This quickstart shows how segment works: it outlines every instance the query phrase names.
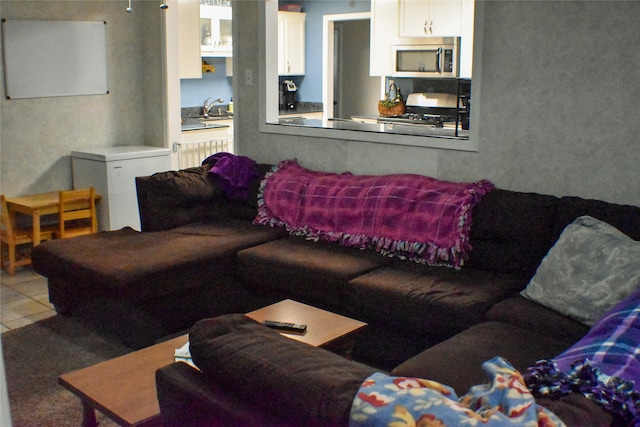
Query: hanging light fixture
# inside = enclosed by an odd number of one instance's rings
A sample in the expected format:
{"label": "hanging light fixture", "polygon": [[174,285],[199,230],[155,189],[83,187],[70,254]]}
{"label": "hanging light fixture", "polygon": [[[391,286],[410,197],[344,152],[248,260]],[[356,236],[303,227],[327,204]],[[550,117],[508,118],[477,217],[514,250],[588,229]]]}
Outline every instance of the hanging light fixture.
{"label": "hanging light fixture", "polygon": [[[133,13],[134,9],[132,7],[132,0],[128,0],[128,6],[126,10],[129,13]],[[168,4],[166,2],[162,2],[160,5],[160,9],[163,10],[169,9],[167,8],[169,7]]]}

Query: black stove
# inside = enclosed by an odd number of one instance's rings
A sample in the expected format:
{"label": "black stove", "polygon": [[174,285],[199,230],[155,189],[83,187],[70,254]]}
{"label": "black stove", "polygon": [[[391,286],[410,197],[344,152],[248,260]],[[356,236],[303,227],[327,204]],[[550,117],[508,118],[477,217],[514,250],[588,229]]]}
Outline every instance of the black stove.
{"label": "black stove", "polygon": [[405,114],[393,116],[378,117],[378,122],[383,123],[393,123],[419,125],[429,125],[440,129],[446,125],[450,125],[457,128],[460,124],[462,129],[468,129],[468,110],[466,101],[463,105],[462,101],[460,108],[456,106],[448,107],[435,107],[415,106],[407,105]]}
{"label": "black stove", "polygon": [[408,112],[401,115],[381,117],[377,120],[380,122],[413,124],[420,125],[429,125],[441,128],[444,127],[444,122],[455,122],[455,117],[448,116],[450,115],[422,113],[414,113]]}

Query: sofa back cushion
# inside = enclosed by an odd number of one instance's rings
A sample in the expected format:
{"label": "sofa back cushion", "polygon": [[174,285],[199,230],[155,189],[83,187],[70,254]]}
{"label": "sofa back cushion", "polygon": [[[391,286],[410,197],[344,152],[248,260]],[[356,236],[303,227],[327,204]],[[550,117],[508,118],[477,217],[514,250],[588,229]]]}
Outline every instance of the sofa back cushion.
{"label": "sofa back cushion", "polygon": [[169,229],[191,223],[220,218],[234,218],[251,220],[257,215],[257,195],[261,178],[272,166],[260,164],[258,168],[261,176],[252,179],[249,191],[249,197],[245,200],[230,200],[216,181],[216,177],[208,172],[209,167],[195,167],[177,171],[167,171],[154,174],[150,176],[136,177],[136,183],[138,202],[142,231],[156,231]]}
{"label": "sofa back cushion", "polygon": [[542,259],[557,237],[554,233],[556,216],[559,199],[554,196],[497,189],[484,196],[474,209],[470,236],[472,248],[467,265],[475,268],[505,272],[523,272],[527,274],[533,274]]}
{"label": "sofa back cushion", "polygon": [[616,228],[634,240],[640,240],[640,207],[610,203],[599,200],[589,199],[585,199],[577,197],[562,197],[559,202],[557,220],[554,232],[555,238],[559,237],[565,227],[573,222],[578,217],[587,215],[604,222]]}

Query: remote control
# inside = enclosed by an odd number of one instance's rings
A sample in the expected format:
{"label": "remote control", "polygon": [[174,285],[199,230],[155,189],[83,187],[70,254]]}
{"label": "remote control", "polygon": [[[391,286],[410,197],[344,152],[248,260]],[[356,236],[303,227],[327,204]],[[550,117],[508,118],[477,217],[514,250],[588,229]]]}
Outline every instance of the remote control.
{"label": "remote control", "polygon": [[297,332],[305,332],[308,325],[283,322],[274,321],[266,320],[261,323],[270,328],[283,330]]}

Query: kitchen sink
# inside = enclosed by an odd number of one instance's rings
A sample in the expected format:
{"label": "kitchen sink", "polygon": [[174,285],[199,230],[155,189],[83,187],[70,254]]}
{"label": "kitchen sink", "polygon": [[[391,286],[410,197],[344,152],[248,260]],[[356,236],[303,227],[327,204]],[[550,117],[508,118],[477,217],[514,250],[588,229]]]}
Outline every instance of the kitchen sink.
{"label": "kitchen sink", "polygon": [[191,117],[203,121],[208,121],[225,120],[232,119],[234,115],[227,114],[224,114],[220,115],[212,115],[204,116],[202,115],[196,116]]}
{"label": "kitchen sink", "polygon": [[225,124],[218,124],[206,122],[200,122],[202,123],[189,124],[185,124],[181,126],[181,130],[183,131],[198,130],[207,129],[226,128],[230,127],[229,125]]}

